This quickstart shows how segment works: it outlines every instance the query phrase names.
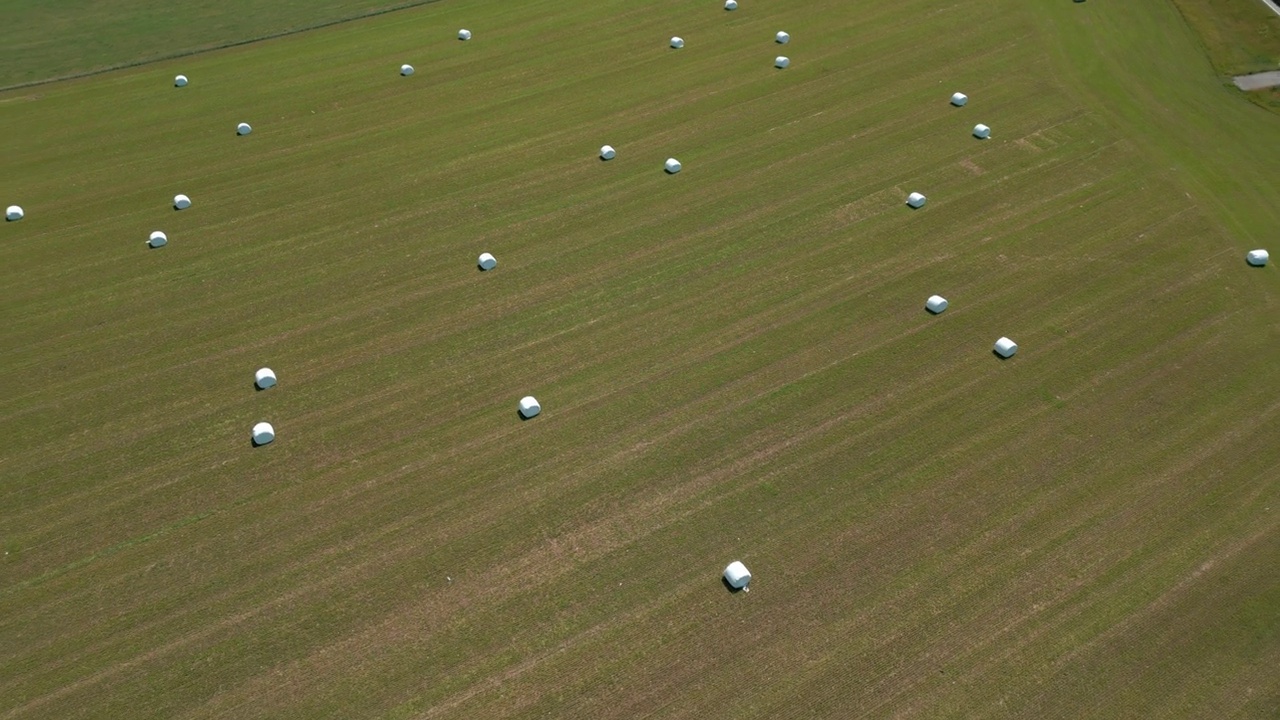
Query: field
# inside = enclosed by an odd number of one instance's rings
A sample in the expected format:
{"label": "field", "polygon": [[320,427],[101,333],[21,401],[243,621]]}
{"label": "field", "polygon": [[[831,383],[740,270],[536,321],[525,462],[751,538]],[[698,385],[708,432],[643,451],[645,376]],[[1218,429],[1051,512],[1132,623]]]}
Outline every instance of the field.
{"label": "field", "polygon": [[186,0],[177,3],[160,0],[113,0],[109,3],[86,0],[61,0],[57,3],[28,0],[0,0],[0,11],[6,20],[0,27],[0,90],[131,66],[313,28],[394,9],[427,4],[438,0],[297,0]]}
{"label": "field", "polygon": [[[747,0],[732,14],[711,3],[451,0],[284,38],[0,95],[5,154],[0,204],[22,204],[27,218],[0,226],[3,339],[0,375],[0,718],[719,718],[812,717],[1255,718],[1280,709],[1280,272],[1244,264],[1248,249],[1280,250],[1280,119],[1223,84],[1182,15],[1162,0],[1112,2]],[[726,592],[718,573],[737,558],[754,572],[750,594]],[[542,416],[522,423],[515,403],[529,393],[543,402]],[[248,428],[272,421],[279,439],[253,449]],[[255,393],[252,372],[268,364],[281,385]],[[1006,362],[990,352],[1002,334],[1021,346]],[[934,292],[952,302],[938,317],[922,309]],[[480,251],[498,256],[495,272],[476,271]],[[160,228],[171,244],[148,251],[147,233]],[[916,189],[930,198],[917,212],[902,203]],[[988,142],[969,136],[978,121],[994,129]],[[192,209],[172,211],[174,193],[191,195]]]}
{"label": "field", "polygon": [[[1211,63],[1219,73],[1224,83],[1230,82],[1232,76],[1275,70],[1280,67],[1280,17],[1259,0],[1251,2],[1236,2],[1232,0],[1175,0],[1175,5],[1199,38]],[[1247,93],[1246,97],[1264,107],[1280,114],[1280,87]]]}

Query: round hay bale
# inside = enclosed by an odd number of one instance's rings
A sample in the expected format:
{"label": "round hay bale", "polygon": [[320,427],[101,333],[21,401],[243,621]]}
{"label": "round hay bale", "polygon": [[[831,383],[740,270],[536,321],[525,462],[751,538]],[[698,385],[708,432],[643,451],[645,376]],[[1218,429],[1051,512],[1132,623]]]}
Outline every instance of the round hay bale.
{"label": "round hay bale", "polygon": [[677,36],[671,38],[670,43],[670,47],[674,49],[679,49],[684,47],[685,43],[683,39]]}
{"label": "round hay bale", "polygon": [[665,171],[670,174],[676,174],[682,170],[682,165],[676,158],[668,158],[665,162],[664,167]]}
{"label": "round hay bale", "polygon": [[12,205],[7,207],[5,214],[6,221],[12,222],[20,220],[24,217],[24,211],[20,206]]}
{"label": "round hay bale", "polygon": [[727,566],[723,572],[723,576],[726,582],[735,590],[742,590],[746,589],[751,579],[751,573],[741,561],[734,561]]}
{"label": "round hay bale", "polygon": [[1249,265],[1257,267],[1262,267],[1266,266],[1269,260],[1269,254],[1267,250],[1263,249],[1257,249],[1248,252],[1247,257],[1247,261]]}
{"label": "round hay bale", "polygon": [[149,247],[154,248],[162,247],[168,243],[167,235],[163,232],[159,231],[155,231],[150,234],[148,241]]}
{"label": "round hay bale", "polygon": [[779,44],[785,44],[789,43],[790,37],[789,33],[782,31],[778,31],[775,36],[775,42]]}
{"label": "round hay bale", "polygon": [[181,210],[189,208],[191,205],[191,200],[186,194],[179,194],[174,196],[173,201],[173,205],[176,210]]}
{"label": "round hay bale", "polygon": [[985,140],[990,138],[991,133],[991,129],[987,126],[983,124],[976,124],[973,130],[974,137]]}
{"label": "round hay bale", "polygon": [[255,384],[258,389],[264,390],[277,385],[277,377],[273,370],[267,367],[263,367],[255,372]]}
{"label": "round hay bale", "polygon": [[541,408],[539,402],[532,396],[526,396],[519,401],[519,413],[525,419],[532,418],[541,413]]}
{"label": "round hay bale", "polygon": [[604,160],[610,160],[616,157],[616,151],[611,145],[603,145],[600,150],[600,158]]}
{"label": "round hay bale", "polygon": [[957,107],[961,107],[967,104],[968,98],[964,93],[956,92],[951,96],[951,104]]}
{"label": "round hay bale", "polygon": [[275,434],[273,426],[269,423],[265,422],[259,422],[252,427],[252,441],[255,446],[261,446],[273,442],[275,438]]}
{"label": "round hay bale", "polygon": [[917,192],[913,192],[909,194],[906,203],[913,208],[919,208],[925,205],[926,201],[926,197],[922,194]]}
{"label": "round hay bale", "polygon": [[779,69],[784,69],[790,66],[790,61],[788,57],[783,56],[779,56],[775,58],[775,67]]}
{"label": "round hay bale", "polygon": [[738,9],[738,4],[737,0],[725,0],[724,7],[726,11],[732,11]]}
{"label": "round hay bale", "polygon": [[412,65],[407,64],[403,64],[400,68],[400,76],[410,76],[414,74],[414,69]]}
{"label": "round hay bale", "polygon": [[483,271],[488,271],[494,269],[497,264],[496,258],[492,254],[485,252],[480,255],[478,259],[478,266]]}
{"label": "round hay bale", "polygon": [[466,29],[460,29],[458,32],[458,39],[462,41],[466,41],[472,39],[472,34],[470,30]]}
{"label": "round hay bale", "polygon": [[1010,339],[1006,337],[1001,337],[996,342],[993,349],[996,354],[1003,358],[1007,358],[1011,357],[1017,352],[1018,346]]}
{"label": "round hay bale", "polygon": [[949,304],[947,300],[941,296],[937,295],[931,295],[926,302],[926,309],[933,314],[939,314],[946,310]]}
{"label": "round hay bale", "polygon": [[184,75],[178,74],[174,79],[174,85],[179,88],[184,87],[188,85],[188,78]]}
{"label": "round hay bale", "polygon": [[252,130],[251,126],[247,123],[242,122],[237,125],[237,135],[244,136],[250,134]]}

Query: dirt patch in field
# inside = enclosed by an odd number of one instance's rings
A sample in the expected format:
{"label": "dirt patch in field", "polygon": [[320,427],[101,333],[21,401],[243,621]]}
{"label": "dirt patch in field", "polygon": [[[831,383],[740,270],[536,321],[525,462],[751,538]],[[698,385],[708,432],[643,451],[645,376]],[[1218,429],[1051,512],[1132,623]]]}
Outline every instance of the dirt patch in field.
{"label": "dirt patch in field", "polygon": [[1280,86],[1280,71],[1272,71],[1236,76],[1233,79],[1233,83],[1240,89],[1246,91],[1258,90]]}

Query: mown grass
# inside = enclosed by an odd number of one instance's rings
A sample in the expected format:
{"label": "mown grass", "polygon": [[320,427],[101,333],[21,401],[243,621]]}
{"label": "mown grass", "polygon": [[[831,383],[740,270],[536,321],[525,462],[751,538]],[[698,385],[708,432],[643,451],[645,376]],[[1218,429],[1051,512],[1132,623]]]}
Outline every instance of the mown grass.
{"label": "mown grass", "polygon": [[[1031,7],[1015,2],[780,3],[725,13],[717,5],[543,2],[454,2],[183,61],[193,85],[176,91],[167,64],[0,96],[0,132],[28,139],[8,154],[0,201],[25,205],[27,219],[0,227],[0,281],[6,287],[0,469],[0,705],[12,717],[761,717],[784,716],[1253,717],[1276,710],[1280,628],[1275,618],[1279,449],[1276,268],[1247,269],[1242,254],[1272,238],[1280,208],[1267,200],[1280,162],[1275,121],[1221,85],[1176,12],[1158,0]],[[757,574],[750,595],[727,595],[717,573],[738,557]],[[790,70],[772,69],[775,30],[792,32]],[[247,432],[261,418],[276,424],[278,442],[252,450]],[[255,394],[251,373],[264,364],[280,373],[280,387]],[[1019,341],[1019,355],[1002,363],[989,350],[1000,334]],[[515,401],[534,393],[544,416],[520,423]],[[937,291],[953,306],[931,318],[922,302]],[[166,229],[170,246],[146,251],[149,230]],[[497,272],[477,273],[476,254],[497,254]],[[917,213],[902,204],[913,188],[931,198]],[[674,154],[687,169],[666,177],[661,160]],[[192,195],[190,211],[168,209],[175,192]],[[968,136],[977,121],[995,129],[987,143]],[[973,98],[964,110],[946,104],[957,88]],[[604,142],[620,150],[609,164],[594,158]]]}
{"label": "mown grass", "polygon": [[135,64],[321,25],[397,7],[421,4],[412,0],[281,0],[266,3],[255,0],[187,0],[183,2],[160,2],[156,0],[114,0],[108,3],[85,0],[63,0],[59,2],[38,2],[31,0],[1,0],[0,11],[5,23],[0,24],[0,88],[66,77],[108,68]]}
{"label": "mown grass", "polygon": [[[1251,2],[1234,2],[1230,0],[1175,0],[1175,4],[1182,16],[1198,35],[1211,63],[1226,83],[1232,76],[1280,69],[1280,18],[1258,0]],[[1252,101],[1274,112],[1280,113],[1280,89],[1271,88],[1245,93]]]}

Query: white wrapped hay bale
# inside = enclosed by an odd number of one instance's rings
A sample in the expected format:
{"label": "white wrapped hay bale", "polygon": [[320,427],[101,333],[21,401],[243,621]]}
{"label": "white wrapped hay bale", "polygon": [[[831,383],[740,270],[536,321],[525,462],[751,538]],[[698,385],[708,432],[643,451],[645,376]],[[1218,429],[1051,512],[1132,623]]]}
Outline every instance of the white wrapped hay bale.
{"label": "white wrapped hay bale", "polygon": [[467,41],[472,38],[472,34],[470,30],[466,29],[460,29],[457,35],[458,39],[462,41]]}
{"label": "white wrapped hay bale", "polygon": [[179,88],[184,87],[188,85],[188,78],[184,75],[178,74],[174,79],[174,85]]}
{"label": "white wrapped hay bale", "polygon": [[264,390],[274,386],[278,383],[276,375],[272,369],[267,366],[256,371],[255,376],[255,384],[258,389]]}
{"label": "white wrapped hay bale", "polygon": [[273,426],[269,423],[265,422],[259,422],[252,427],[252,438],[254,446],[261,446],[273,442],[275,438],[275,434]]}
{"label": "white wrapped hay bale", "polygon": [[605,145],[600,148],[599,156],[602,160],[610,160],[616,157],[616,151],[611,145]]}
{"label": "white wrapped hay bale", "polygon": [[984,124],[977,124],[973,130],[974,137],[985,140],[989,138],[991,134],[991,129]]}
{"label": "white wrapped hay bale", "polygon": [[26,215],[20,206],[14,205],[6,207],[5,217],[6,221],[12,222],[20,220]]}
{"label": "white wrapped hay bale", "polygon": [[675,49],[679,49],[684,47],[685,43],[683,39],[677,36],[671,38],[670,43],[670,47]]}
{"label": "white wrapped hay bale", "polygon": [[187,195],[183,194],[174,195],[173,205],[176,210],[181,210],[189,208],[191,205],[191,200]]}
{"label": "white wrapped hay bale", "polygon": [[1248,252],[1247,257],[1247,262],[1251,265],[1257,267],[1263,267],[1269,262],[1269,254],[1267,250],[1263,249],[1257,249]]}
{"label": "white wrapped hay bale", "polygon": [[951,104],[957,107],[961,107],[967,104],[969,98],[964,93],[956,92],[951,96]]}
{"label": "white wrapped hay bale", "polygon": [[776,69],[784,69],[789,67],[791,61],[785,56],[776,56],[774,64]]}
{"label": "white wrapped hay bale", "polygon": [[785,44],[789,43],[790,37],[789,33],[782,31],[778,31],[775,36],[775,42],[779,44]]}
{"label": "white wrapped hay bale", "polygon": [[519,413],[523,418],[528,419],[535,417],[541,412],[541,407],[538,401],[532,396],[526,396],[519,401]]}
{"label": "white wrapped hay bale", "polygon": [[939,314],[946,310],[948,306],[948,301],[940,295],[931,295],[926,302],[926,307],[929,312],[933,314]]}
{"label": "white wrapped hay bale", "polygon": [[664,164],[665,171],[670,174],[676,174],[682,170],[682,165],[676,158],[668,158]]}
{"label": "white wrapped hay bale", "polygon": [[478,261],[478,265],[481,270],[486,271],[492,270],[496,267],[497,263],[495,256],[487,252],[480,254]]}
{"label": "white wrapped hay bale", "polygon": [[168,240],[167,235],[161,231],[155,231],[150,234],[148,241],[149,248],[158,248],[167,244]]}
{"label": "white wrapped hay bale", "polygon": [[1018,346],[1010,339],[1006,337],[1001,337],[996,342],[994,346],[994,352],[1002,358],[1007,358],[1011,357],[1017,352]]}
{"label": "white wrapped hay bale", "polygon": [[909,193],[907,200],[907,205],[917,209],[924,206],[926,202],[926,198],[923,194],[916,192]]}
{"label": "white wrapped hay bale", "polygon": [[251,126],[247,123],[242,122],[237,125],[237,135],[244,136],[250,134],[252,130]]}
{"label": "white wrapped hay bale", "polygon": [[733,561],[727,566],[723,572],[723,576],[725,580],[732,588],[746,591],[751,579],[751,573],[741,561]]}
{"label": "white wrapped hay bale", "polygon": [[410,76],[414,74],[414,69],[412,65],[407,64],[403,64],[400,68],[400,76]]}

